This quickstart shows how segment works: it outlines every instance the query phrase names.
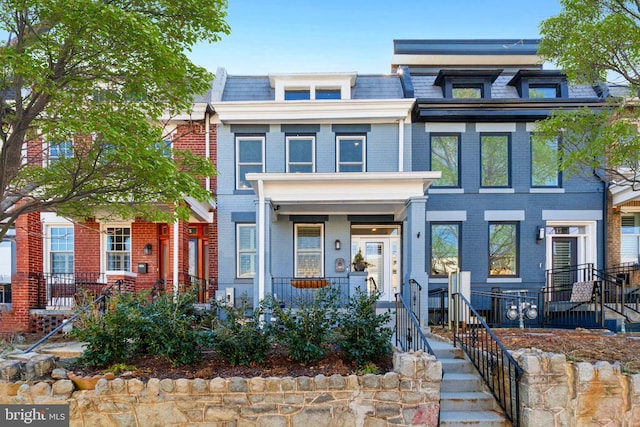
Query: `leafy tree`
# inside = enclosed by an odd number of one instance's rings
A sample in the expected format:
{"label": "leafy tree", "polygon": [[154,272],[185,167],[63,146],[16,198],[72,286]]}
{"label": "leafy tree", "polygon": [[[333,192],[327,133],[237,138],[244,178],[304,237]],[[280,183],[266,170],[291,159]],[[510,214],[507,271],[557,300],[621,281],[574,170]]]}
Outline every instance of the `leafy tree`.
{"label": "leafy tree", "polygon": [[195,95],[207,93],[213,75],[189,61],[186,54],[196,42],[216,42],[230,31],[225,21],[227,0],[138,0],[134,1],[54,0],[0,0],[0,34],[7,37],[0,50],[0,239],[20,214],[42,211],[53,211],[66,216],[82,218],[102,214],[128,218],[137,216],[168,221],[187,214],[184,206],[178,206],[176,213],[162,212],[159,203],[178,204],[186,194],[203,201],[210,196],[200,185],[199,180],[216,172],[211,163],[188,152],[172,152],[163,146],[164,130],[159,119],[190,110]]}
{"label": "leafy tree", "polygon": [[[562,9],[560,14],[543,21],[540,26],[542,37],[539,47],[539,52],[545,60],[553,62],[566,73],[570,83],[598,85],[606,82],[626,86],[626,94],[637,94],[640,77],[638,66],[640,62],[640,3],[636,1],[620,0],[561,0]],[[637,97],[622,96],[611,98],[605,108],[595,109],[582,108],[576,111],[559,111],[537,125],[536,132],[549,139],[561,134],[560,168],[572,173],[596,169],[606,172],[607,179],[636,186],[640,183],[639,171],[640,159],[640,141],[637,125],[640,112],[637,108]]]}

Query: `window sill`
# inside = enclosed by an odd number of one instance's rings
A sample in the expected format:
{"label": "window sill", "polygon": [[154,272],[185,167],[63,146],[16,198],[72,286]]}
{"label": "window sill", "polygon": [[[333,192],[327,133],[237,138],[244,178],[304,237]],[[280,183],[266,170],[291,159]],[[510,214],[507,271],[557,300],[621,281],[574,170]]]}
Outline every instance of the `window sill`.
{"label": "window sill", "polygon": [[553,187],[555,188],[530,188],[530,193],[565,193],[565,189],[563,188],[557,188]]}
{"label": "window sill", "polygon": [[429,188],[428,193],[429,194],[464,194],[464,189],[462,188]]}
{"label": "window sill", "polygon": [[487,283],[522,283],[522,278],[518,277],[505,277],[503,278],[494,277],[490,278],[487,278]]}
{"label": "window sill", "polygon": [[496,193],[508,194],[515,193],[515,190],[512,188],[480,188],[478,193],[483,193],[487,194]]}

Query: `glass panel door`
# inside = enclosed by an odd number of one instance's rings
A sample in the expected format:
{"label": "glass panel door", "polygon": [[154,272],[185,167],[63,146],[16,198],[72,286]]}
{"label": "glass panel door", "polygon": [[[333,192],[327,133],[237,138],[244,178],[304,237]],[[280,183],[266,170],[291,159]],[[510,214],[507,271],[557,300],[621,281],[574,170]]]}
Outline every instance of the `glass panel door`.
{"label": "glass panel door", "polygon": [[553,279],[553,284],[554,288],[570,286],[576,281],[577,249],[577,237],[552,237],[552,257]]}

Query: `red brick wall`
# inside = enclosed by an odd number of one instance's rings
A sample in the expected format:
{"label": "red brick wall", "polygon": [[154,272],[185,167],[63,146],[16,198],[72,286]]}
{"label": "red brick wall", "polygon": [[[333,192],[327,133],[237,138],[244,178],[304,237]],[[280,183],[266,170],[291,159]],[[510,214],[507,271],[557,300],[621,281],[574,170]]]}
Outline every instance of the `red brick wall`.
{"label": "red brick wall", "polygon": [[16,222],[16,273],[12,279],[12,307],[11,311],[3,313],[0,325],[0,331],[7,332],[26,332],[29,328],[29,309],[45,304],[46,290],[39,275],[43,272],[43,244],[42,227],[39,213],[21,215]]}
{"label": "red brick wall", "polygon": [[[158,231],[157,224],[151,222],[139,221],[133,222],[131,228],[132,240],[131,245],[132,263],[133,271],[137,272],[138,263],[147,263],[147,273],[137,273],[137,279],[135,285],[135,290],[150,289],[156,281],[158,277],[158,262],[159,258]],[[147,255],[144,252],[144,247],[150,243],[151,245],[151,254]]]}
{"label": "red brick wall", "polygon": [[74,228],[74,246],[75,250],[74,255],[74,267],[76,273],[98,273],[103,272],[100,263],[100,243],[101,239],[100,224],[93,220],[89,220],[83,223],[76,224]]}

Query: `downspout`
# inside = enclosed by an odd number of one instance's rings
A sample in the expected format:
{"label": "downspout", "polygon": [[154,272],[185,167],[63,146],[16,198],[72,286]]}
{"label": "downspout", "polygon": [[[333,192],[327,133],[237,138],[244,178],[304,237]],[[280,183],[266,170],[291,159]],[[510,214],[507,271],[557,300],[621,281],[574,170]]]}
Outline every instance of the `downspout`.
{"label": "downspout", "polygon": [[178,283],[179,277],[178,271],[179,263],[179,231],[180,227],[179,225],[179,221],[175,221],[173,225],[173,249],[174,253],[173,262],[173,286],[174,300],[177,300],[178,293],[179,287]]}
{"label": "downspout", "polygon": [[398,170],[399,172],[403,172],[404,155],[404,127],[405,121],[404,119],[400,119],[398,123],[399,123],[399,144],[398,157],[399,155],[398,164]]}
{"label": "downspout", "polygon": [[609,267],[608,262],[609,258],[608,249],[608,202],[609,198],[608,194],[610,185],[608,181],[600,175],[602,174],[595,170],[594,171],[594,175],[602,182],[604,186],[603,199],[603,254],[604,254],[603,258],[604,268]]}
{"label": "downspout", "polygon": [[[266,232],[265,227],[265,214],[264,210],[265,200],[263,188],[263,180],[258,180],[258,231],[259,229],[258,238],[258,294],[258,301],[263,301],[265,294],[265,236]],[[253,305],[257,307],[257,303],[255,301]]]}
{"label": "downspout", "polygon": [[[210,113],[206,111],[205,116],[205,156],[207,160],[210,160],[211,155],[210,142]],[[205,188],[209,193],[211,190],[211,177],[207,177],[205,184]]]}

